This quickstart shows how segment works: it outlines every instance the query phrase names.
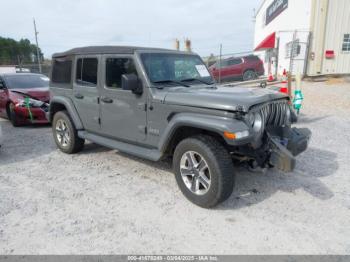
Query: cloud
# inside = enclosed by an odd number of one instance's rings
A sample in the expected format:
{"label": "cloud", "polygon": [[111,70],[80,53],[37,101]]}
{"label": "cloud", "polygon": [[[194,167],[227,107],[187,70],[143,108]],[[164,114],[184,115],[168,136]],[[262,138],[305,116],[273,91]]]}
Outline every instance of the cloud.
{"label": "cloud", "polygon": [[39,33],[39,44],[47,58],[53,53],[79,46],[92,45],[126,45],[149,46],[172,48],[175,37],[183,41],[187,37],[191,39],[194,51],[202,55],[208,55],[212,53],[218,53],[219,46],[222,42],[224,52],[229,53],[246,51],[253,49],[253,31],[254,26],[252,20],[253,8],[257,7],[260,0],[245,1],[241,0],[230,1],[224,0],[152,0],[144,1],[130,0],[126,1],[118,0],[63,0],[59,1],[39,0],[13,0],[2,3],[2,10],[7,10],[0,16],[1,35],[5,37],[11,37],[16,39],[27,38],[34,42],[33,24],[32,20],[35,16]]}

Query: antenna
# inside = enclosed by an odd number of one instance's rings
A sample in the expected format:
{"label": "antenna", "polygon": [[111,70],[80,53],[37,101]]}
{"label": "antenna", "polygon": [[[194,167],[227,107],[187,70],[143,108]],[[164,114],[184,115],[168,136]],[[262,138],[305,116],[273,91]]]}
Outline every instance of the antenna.
{"label": "antenna", "polygon": [[42,73],[42,71],[40,55],[39,49],[37,36],[39,32],[37,32],[35,19],[33,17],[34,28],[35,34],[36,46],[37,54],[37,58],[39,70],[40,73]]}

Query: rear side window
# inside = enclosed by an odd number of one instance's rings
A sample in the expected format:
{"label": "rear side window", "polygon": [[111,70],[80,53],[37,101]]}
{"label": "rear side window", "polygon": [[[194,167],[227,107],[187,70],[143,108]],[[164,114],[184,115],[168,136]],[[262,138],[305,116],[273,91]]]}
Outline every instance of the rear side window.
{"label": "rear side window", "polygon": [[90,86],[96,86],[97,84],[98,63],[98,62],[97,58],[81,58],[77,60],[76,77],[76,82],[81,85]]}
{"label": "rear side window", "polygon": [[112,88],[121,88],[121,79],[123,74],[131,74],[133,73],[137,75],[137,73],[135,65],[132,59],[128,58],[110,58],[106,59],[106,86]]}
{"label": "rear side window", "polygon": [[256,62],[260,61],[260,58],[256,56],[248,56],[244,58],[249,61]]}
{"label": "rear side window", "polygon": [[233,59],[228,61],[228,64],[229,66],[233,65],[237,65],[241,63],[242,61],[240,58],[238,59]]}
{"label": "rear side window", "polygon": [[71,76],[72,62],[71,60],[63,59],[55,59],[53,63],[52,76],[52,82],[57,83],[70,83],[71,81]]}

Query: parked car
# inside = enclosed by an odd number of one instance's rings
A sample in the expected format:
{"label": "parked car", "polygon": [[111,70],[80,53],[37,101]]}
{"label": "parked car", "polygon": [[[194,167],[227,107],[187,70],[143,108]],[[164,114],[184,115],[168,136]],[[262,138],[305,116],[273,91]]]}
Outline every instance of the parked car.
{"label": "parked car", "polygon": [[49,113],[49,118],[52,123],[53,138],[59,149],[68,154],[76,153],[82,150],[86,140],[109,147],[143,158],[155,161],[171,156],[173,160],[173,166],[177,183],[184,195],[192,202],[203,207],[212,207],[228,198],[233,191],[235,172],[233,160],[249,163],[253,166],[274,167],[286,172],[293,170],[296,161],[295,156],[306,150],[311,133],[308,129],[291,128],[291,114],[288,96],[282,93],[260,88],[223,87],[216,85],[202,59],[194,53],[157,49],[130,47],[85,47],[71,50],[53,55],[50,89],[52,95]]}
{"label": "parked car", "polygon": [[0,116],[4,118],[8,118],[14,126],[17,126],[30,123],[35,124],[44,123],[48,123],[46,116],[46,112],[48,112],[50,96],[49,93],[49,78],[41,74],[23,73],[19,74],[13,73],[15,74],[0,74]]}
{"label": "parked car", "polygon": [[254,55],[239,57],[236,58],[234,57],[222,60],[221,63],[221,68],[219,62],[217,62],[209,68],[212,75],[217,81],[220,77],[222,81],[235,80],[241,80],[246,81],[255,79],[264,74],[264,68],[263,63],[259,57]]}

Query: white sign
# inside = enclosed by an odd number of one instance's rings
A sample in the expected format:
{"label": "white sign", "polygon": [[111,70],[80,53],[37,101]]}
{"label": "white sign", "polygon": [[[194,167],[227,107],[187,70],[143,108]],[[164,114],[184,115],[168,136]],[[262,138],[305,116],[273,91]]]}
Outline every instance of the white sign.
{"label": "white sign", "polygon": [[205,66],[206,65],[197,65],[195,66],[197,70],[201,77],[209,77],[210,75],[210,74]]}

